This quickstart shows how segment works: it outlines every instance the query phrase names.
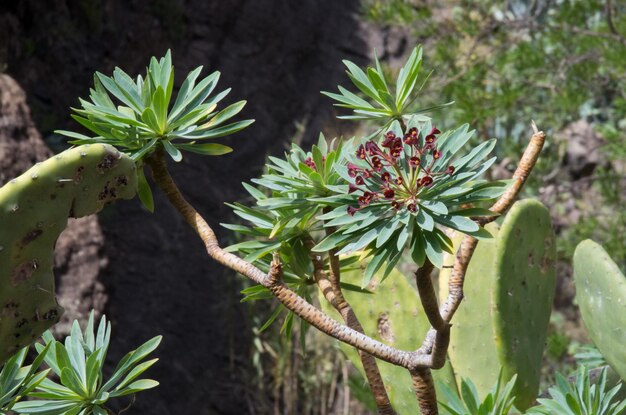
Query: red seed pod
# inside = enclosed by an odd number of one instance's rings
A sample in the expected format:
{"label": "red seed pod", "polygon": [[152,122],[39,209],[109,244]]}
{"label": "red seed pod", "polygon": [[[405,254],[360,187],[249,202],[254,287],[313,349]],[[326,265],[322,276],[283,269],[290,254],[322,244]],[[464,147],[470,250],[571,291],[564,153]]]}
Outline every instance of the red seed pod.
{"label": "red seed pod", "polygon": [[425,151],[429,151],[435,149],[435,143],[433,142],[427,142],[424,146],[422,150]]}
{"label": "red seed pod", "polygon": [[365,169],[364,169],[362,174],[365,179],[372,177],[372,173],[371,170]]}
{"label": "red seed pod", "polygon": [[363,177],[359,176],[358,175],[355,179],[356,186],[357,185],[364,185],[364,181]]}
{"label": "red seed pod", "polygon": [[433,150],[432,154],[434,159],[439,159],[441,157],[441,153],[440,151],[435,149],[436,150]]}
{"label": "red seed pod", "polygon": [[353,216],[358,210],[357,208],[350,206],[348,206],[347,211],[348,215]]}
{"label": "red seed pod", "polygon": [[372,160],[372,165],[375,171],[379,172],[382,170],[383,166],[383,165],[380,158],[378,157],[373,157]]}
{"label": "red seed pod", "polygon": [[364,192],[364,194],[357,199],[360,206],[367,206],[372,200],[374,196],[374,194],[370,192]]}
{"label": "red seed pod", "polygon": [[311,157],[309,157],[305,160],[304,164],[311,168],[311,169],[316,170],[316,165],[314,161],[313,161]]}
{"label": "red seed pod", "polygon": [[390,131],[385,134],[385,137],[382,143],[381,144],[382,147],[389,148],[391,147],[393,143],[396,138],[396,135],[391,131]]}
{"label": "red seed pod", "polygon": [[389,182],[391,180],[391,176],[389,172],[384,172],[383,174],[382,172],[381,178],[385,183]]}
{"label": "red seed pod", "polygon": [[403,204],[395,200],[394,199],[391,203],[392,208],[393,208],[397,210],[401,208],[402,205]]}
{"label": "red seed pod", "polygon": [[413,168],[417,168],[420,164],[421,161],[419,157],[414,156],[409,159],[409,165]]}
{"label": "red seed pod", "polygon": [[394,181],[398,186],[399,184],[399,186],[403,184],[403,178],[400,176],[398,176]]}
{"label": "red seed pod", "polygon": [[365,159],[367,155],[366,156],[366,151],[364,146],[362,145],[361,144],[357,150],[356,155],[359,159]]}
{"label": "red seed pod", "polygon": [[358,190],[359,190],[357,186],[356,186],[351,183],[350,182],[348,192],[349,194],[354,192]]}
{"label": "red seed pod", "polygon": [[417,211],[417,205],[414,203],[410,203],[407,205],[407,209],[411,212],[413,212],[413,213]]}
{"label": "red seed pod", "polygon": [[447,174],[452,175],[455,171],[455,170],[454,166],[448,166],[445,172]]}
{"label": "red seed pod", "polygon": [[417,144],[417,138],[409,133],[408,133],[404,135],[403,139],[404,143],[408,145],[412,145]]}
{"label": "red seed pod", "polygon": [[432,177],[428,176],[424,176],[420,181],[420,184],[425,187],[426,187],[430,186],[433,182],[433,181]]}
{"label": "red seed pod", "polygon": [[354,177],[356,176],[358,171],[360,170],[362,170],[352,163],[348,163],[347,168],[348,166],[348,173],[350,177]]}
{"label": "red seed pod", "polygon": [[374,156],[381,153],[381,151],[377,144],[376,143],[372,141],[368,141],[365,145],[365,148],[368,152],[370,156]]}
{"label": "red seed pod", "polygon": [[395,194],[394,190],[390,189],[388,189],[384,191],[384,197],[387,199],[393,199],[395,195]]}

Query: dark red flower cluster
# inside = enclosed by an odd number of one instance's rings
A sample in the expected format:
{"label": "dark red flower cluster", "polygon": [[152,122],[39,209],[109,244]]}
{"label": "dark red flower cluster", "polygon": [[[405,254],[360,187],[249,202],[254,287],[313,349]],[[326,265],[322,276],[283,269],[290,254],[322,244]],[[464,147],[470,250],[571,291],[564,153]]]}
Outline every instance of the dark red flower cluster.
{"label": "dark red flower cluster", "polygon": [[[437,136],[441,131],[433,127],[431,131],[425,135],[422,143],[417,128],[412,128],[402,137],[396,136],[394,132],[390,131],[385,134],[380,146],[375,141],[369,141],[359,146],[356,152],[356,158],[367,163],[367,167],[360,167],[353,163],[348,163],[348,174],[355,182],[349,184],[348,193],[362,191],[361,195],[357,197],[359,207],[348,207],[348,214],[353,215],[359,210],[376,201],[389,202],[392,208],[399,210],[404,206],[411,212],[417,212],[418,208],[417,202],[419,194],[423,188],[430,187],[434,182],[436,176],[454,173],[454,166],[448,166],[445,172],[431,172],[435,161],[441,157],[441,153],[436,147]],[[432,160],[429,166],[422,165],[422,160],[426,154],[432,155]]]}

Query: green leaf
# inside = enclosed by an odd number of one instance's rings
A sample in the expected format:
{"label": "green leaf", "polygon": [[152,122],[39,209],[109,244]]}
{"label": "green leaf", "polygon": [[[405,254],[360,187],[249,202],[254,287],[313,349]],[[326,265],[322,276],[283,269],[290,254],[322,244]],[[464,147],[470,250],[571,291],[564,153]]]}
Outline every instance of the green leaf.
{"label": "green leaf", "polygon": [[337,247],[346,241],[351,239],[355,236],[348,234],[344,234],[337,232],[335,232],[330,235],[326,237],[311,250],[313,252],[326,252]]}
{"label": "green leaf", "polygon": [[61,371],[61,376],[60,378],[63,385],[66,386],[78,395],[82,397],[88,396],[88,392],[86,386],[81,381],[74,370],[70,367],[63,367]]}
{"label": "green leaf", "polygon": [[232,104],[219,112],[208,122],[200,126],[200,129],[205,129],[212,128],[216,127],[234,116],[240,112],[246,104],[246,100],[243,100]]}
{"label": "green leaf", "polygon": [[154,212],[154,201],[151,189],[149,184],[145,176],[143,168],[137,168],[138,188],[138,195],[141,202],[146,209],[150,212]]}
{"label": "green leaf", "polygon": [[284,305],[279,305],[273,312],[265,323],[259,328],[259,332],[262,332],[268,328],[276,319],[284,309]]}
{"label": "green leaf", "polygon": [[11,409],[17,412],[32,415],[55,415],[64,414],[73,407],[81,405],[80,403],[63,401],[37,400],[31,401],[19,402]]}
{"label": "green leaf", "polygon": [[[108,391],[136,364],[157,348],[162,339],[162,336],[156,336],[146,342],[136,349],[126,354],[118,364],[111,378],[102,386],[101,390]],[[112,392],[110,396],[114,396]]]}
{"label": "green leaf", "polygon": [[398,108],[402,108],[409,97],[415,85],[422,62],[422,48],[418,46],[412,52],[407,62],[400,71],[398,78],[397,84],[396,105]]}
{"label": "green leaf", "polygon": [[428,259],[432,262],[434,266],[440,269],[443,265],[443,250],[440,244],[439,239],[434,233],[427,232],[423,234],[425,242],[425,252]]}
{"label": "green leaf", "polygon": [[382,228],[376,239],[376,248],[379,248],[385,244],[393,234],[400,222],[395,218],[386,223]]}
{"label": "green leaf", "polygon": [[131,382],[156,363],[160,359],[156,358],[142,363],[134,367],[115,389],[116,391],[121,389],[127,386]]}
{"label": "green leaf", "polygon": [[182,154],[179,149],[174,146],[171,142],[166,140],[162,140],[161,142],[163,146],[166,151],[174,161],[179,162],[182,160]]}
{"label": "green leaf", "polygon": [[474,232],[479,230],[479,225],[473,221],[463,216],[441,215],[433,216],[437,222],[441,224],[450,228],[458,230],[462,232]]}
{"label": "green leaf", "polygon": [[362,288],[366,287],[370,282],[375,274],[382,266],[387,258],[393,253],[392,249],[381,248],[381,249],[376,250],[374,255],[366,267],[361,285]]}
{"label": "green leaf", "polygon": [[54,132],[55,134],[59,134],[72,138],[80,140],[89,142],[90,141],[95,141],[96,139],[88,136],[70,131],[62,130],[55,130]]}
{"label": "green leaf", "polygon": [[183,138],[194,139],[201,139],[216,138],[232,134],[241,130],[247,127],[256,121],[254,120],[243,120],[223,126],[218,128],[205,130],[198,130],[190,134],[186,134]]}
{"label": "green leaf", "polygon": [[221,144],[213,143],[206,143],[204,144],[176,144],[176,147],[188,151],[195,153],[204,155],[217,156],[226,154],[232,152],[233,150],[232,148]]}
{"label": "green leaf", "polygon": [[[96,72],[96,75],[104,87],[113,95],[126,105],[132,108],[138,113],[142,112],[140,101],[132,94],[132,88],[128,91],[118,85],[113,78],[110,78],[100,72]],[[124,72],[117,68],[118,72]]]}
{"label": "green leaf", "polygon": [[112,397],[118,397],[136,393],[149,389],[153,388],[159,385],[159,382],[149,379],[142,379],[132,383],[122,390],[111,392],[109,396]]}
{"label": "green leaf", "polygon": [[385,105],[384,102],[380,102],[381,100],[377,93],[375,88],[362,70],[356,65],[348,60],[344,60],[343,63],[348,69],[347,73],[349,77],[357,88],[362,91],[362,92],[382,105]]}
{"label": "green leaf", "polygon": [[433,217],[422,209],[419,209],[416,215],[415,216],[416,221],[419,226],[426,231],[430,232],[434,229],[434,225],[435,223]]}
{"label": "green leaf", "polygon": [[175,102],[168,116],[168,122],[171,122],[174,117],[178,114],[181,107],[187,99],[188,96],[191,91],[194,88],[195,82],[203,67],[201,66],[190,72],[180,88]]}
{"label": "green leaf", "polygon": [[152,101],[152,107],[154,111],[156,122],[159,127],[157,131],[158,134],[164,134],[166,129],[167,117],[167,111],[166,94],[164,89],[160,86],[158,86],[153,94]]}
{"label": "green leaf", "polygon": [[[169,123],[176,123],[177,120],[189,110],[197,107],[206,100],[217,84],[220,76],[220,73],[216,71],[203,80],[189,91],[186,95],[183,102],[176,108],[176,104],[169,115],[168,120]],[[218,95],[225,96],[228,92],[224,91]],[[211,106],[215,104],[211,102]]]}
{"label": "green leaf", "polygon": [[158,134],[160,134],[160,126],[158,120],[154,111],[152,108],[146,108],[141,115],[141,119],[147,124],[152,131]]}
{"label": "green leaf", "polygon": [[132,154],[131,157],[134,161],[138,161],[151,152],[157,144],[158,140],[157,138],[153,138],[145,145],[138,151]]}
{"label": "green leaf", "polygon": [[475,217],[486,217],[499,216],[499,214],[495,212],[490,211],[489,209],[481,208],[466,208],[464,209],[456,210],[450,212],[450,215],[456,216]]}

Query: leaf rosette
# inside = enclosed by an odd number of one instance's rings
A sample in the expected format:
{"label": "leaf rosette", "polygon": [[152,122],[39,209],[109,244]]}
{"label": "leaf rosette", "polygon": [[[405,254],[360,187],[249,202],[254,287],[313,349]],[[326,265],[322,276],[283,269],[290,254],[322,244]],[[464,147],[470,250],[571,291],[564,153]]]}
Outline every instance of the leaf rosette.
{"label": "leaf rosette", "polygon": [[310,238],[319,240],[319,233],[324,231],[323,222],[317,219],[324,211],[338,207],[344,207],[352,198],[345,193],[348,184],[339,172],[346,166],[343,143],[335,140],[329,144],[321,134],[318,142],[309,153],[293,143],[290,153],[283,158],[269,157],[266,174],[252,181],[257,187],[244,183],[244,187],[254,201],[252,207],[240,203],[228,204],[236,215],[249,222],[252,226],[233,224],[221,224],[227,228],[254,240],[242,242],[228,247],[227,251],[237,251],[245,255],[245,261],[253,262],[268,271],[272,252],[279,251],[283,259],[284,278],[288,282],[311,279],[313,271],[309,254],[310,247],[305,246],[305,242]]}
{"label": "leaf rosette", "polygon": [[377,132],[383,131],[389,127],[394,120],[406,120],[417,117],[426,121],[428,117],[420,114],[438,110],[454,103],[452,102],[425,108],[414,108],[417,95],[429,78],[430,74],[423,79],[418,87],[423,60],[423,48],[419,46],[414,49],[404,65],[399,71],[395,84],[388,81],[377,57],[375,57],[375,66],[363,70],[351,61],[345,60],[343,62],[347,69],[346,73],[351,81],[358,89],[362,97],[338,85],[338,93],[325,92],[321,93],[336,101],[335,106],[342,107],[353,111],[351,115],[339,115],[339,119],[360,120],[371,120],[385,123]]}
{"label": "leaf rosette", "polygon": [[103,371],[111,335],[111,326],[103,315],[96,332],[94,324],[94,314],[92,310],[85,331],[81,332],[78,322],[74,321],[69,335],[64,342],[56,341],[49,330],[43,334],[44,345],[37,343],[35,347],[39,353],[38,361],[43,359],[60,383],[49,378],[43,378],[33,390],[29,391],[28,396],[37,399],[15,403],[12,409],[17,413],[32,415],[36,414],[45,415],[59,414],[74,415],[106,415],[111,412],[106,405],[110,400],[156,387],[159,383],[150,379],[137,379],[159,359],[153,359],[141,362],[157,348],[161,340],[161,336],[154,337],[124,356],[108,379],[104,378]]}
{"label": "leaf rosette", "polygon": [[[214,156],[230,153],[233,149],[220,143],[208,143],[204,141],[233,134],[252,124],[254,120],[227,122],[244,108],[246,101],[238,101],[218,111],[217,106],[230,92],[230,88],[212,95],[221,74],[217,70],[196,83],[202,70],[202,65],[191,72],[182,84],[172,105],[174,82],[174,70],[169,50],[159,61],[153,56],[144,78],[140,75],[133,79],[117,66],[110,77],[99,72],[94,75],[94,86],[90,91],[89,99],[79,99],[82,108],[73,108],[72,118],[97,136],[91,137],[71,131],[57,129],[56,133],[69,137],[71,144],[107,143],[126,153],[141,165],[141,160],[161,147],[174,161],[179,162],[183,159],[182,151]],[[151,192],[142,169],[138,169],[140,199],[149,210],[154,210]]]}
{"label": "leaf rosette", "polygon": [[[250,225],[232,224],[221,224],[245,237],[245,241],[227,247],[226,251],[236,251],[243,255],[245,260],[253,263],[265,272],[269,271],[272,252],[280,252],[284,282],[301,296],[310,299],[310,288],[314,283],[313,267],[310,255],[311,243],[319,242],[325,230],[322,222],[316,218],[326,210],[345,205],[350,202],[351,197],[344,193],[348,185],[339,172],[346,166],[342,141],[327,142],[321,134],[318,143],[313,146],[310,152],[306,152],[295,143],[285,158],[269,157],[266,173],[251,182],[259,187],[244,183],[243,185],[253,201],[251,207],[241,203],[228,204],[233,210],[234,214],[247,221]],[[272,294],[264,286],[257,285],[245,289],[243,301],[250,301],[273,298]],[[340,268],[347,269],[354,266],[357,257],[343,257],[340,261]],[[265,329],[285,309],[280,305],[261,328]],[[294,315],[289,312],[282,329],[289,334]],[[359,287],[346,283],[341,283],[343,289],[361,291]]]}
{"label": "leaf rosette", "polygon": [[478,238],[487,238],[491,236],[470,217],[495,215],[492,211],[472,206],[476,203],[490,201],[500,196],[507,187],[507,181],[490,182],[479,177],[495,162],[495,156],[484,160],[495,147],[496,139],[485,141],[461,157],[454,158],[474,134],[467,125],[442,133],[429,121],[421,122],[416,117],[409,121],[405,133],[398,122],[394,122],[382,139],[369,141],[352,147],[351,160],[341,174],[349,184],[347,192],[352,198],[351,205],[338,207],[318,217],[328,227],[336,227],[337,231],[320,242],[313,250],[319,252],[340,248],[338,255],[364,251],[372,257],[365,271],[363,285],[367,285],[375,273],[385,265],[383,278],[394,268],[407,246],[416,265],[422,266],[427,258],[440,269],[444,251],[451,252],[452,243],[442,228],[450,228]]}

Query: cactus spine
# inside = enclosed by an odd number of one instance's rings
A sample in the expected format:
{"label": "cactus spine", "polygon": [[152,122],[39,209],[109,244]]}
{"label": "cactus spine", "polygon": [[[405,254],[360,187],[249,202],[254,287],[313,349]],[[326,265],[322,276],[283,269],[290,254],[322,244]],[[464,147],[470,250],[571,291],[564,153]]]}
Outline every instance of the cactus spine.
{"label": "cactus spine", "polygon": [[134,197],[137,184],[135,162],[109,145],[93,144],[70,149],[34,166],[22,175],[12,180],[0,189],[0,364],[20,348],[29,344],[59,319],[62,309],[56,302],[54,290],[53,257],[55,241],[66,226],[68,217],[81,217],[98,212],[106,204],[117,199]]}
{"label": "cactus spine", "polygon": [[591,338],[606,360],[622,379],[626,379],[626,277],[601,246],[590,240],[585,240],[578,245],[575,251],[573,260],[576,289],[576,298],[579,305],[583,320]]}

